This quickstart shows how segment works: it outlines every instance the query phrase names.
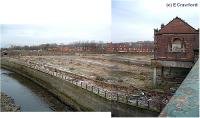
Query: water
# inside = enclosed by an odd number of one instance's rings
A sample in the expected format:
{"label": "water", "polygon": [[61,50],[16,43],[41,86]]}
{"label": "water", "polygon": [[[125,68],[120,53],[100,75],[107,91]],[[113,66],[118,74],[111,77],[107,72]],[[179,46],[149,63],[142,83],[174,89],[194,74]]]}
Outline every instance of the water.
{"label": "water", "polygon": [[1,77],[0,79],[1,91],[12,97],[17,105],[20,105],[21,109],[21,111],[62,111],[72,111],[74,110],[70,107],[64,104],[55,97],[49,92],[40,86],[29,80],[29,79],[18,74],[1,68]]}

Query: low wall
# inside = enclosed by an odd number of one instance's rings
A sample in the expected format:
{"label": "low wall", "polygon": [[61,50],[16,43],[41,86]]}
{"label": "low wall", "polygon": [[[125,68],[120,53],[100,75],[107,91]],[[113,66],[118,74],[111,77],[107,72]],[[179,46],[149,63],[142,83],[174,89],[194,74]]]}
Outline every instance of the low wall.
{"label": "low wall", "polygon": [[45,88],[52,93],[62,101],[66,104],[74,108],[75,110],[80,111],[97,111],[112,112],[112,116],[130,116],[128,117],[135,116],[158,116],[159,113],[141,108],[140,108],[122,103],[117,102],[108,100],[91,92],[74,85],[67,81],[63,80],[59,78],[42,72],[14,62],[6,60],[7,59],[1,59],[1,67],[2,67],[20,74],[26,77],[35,82],[41,86]]}

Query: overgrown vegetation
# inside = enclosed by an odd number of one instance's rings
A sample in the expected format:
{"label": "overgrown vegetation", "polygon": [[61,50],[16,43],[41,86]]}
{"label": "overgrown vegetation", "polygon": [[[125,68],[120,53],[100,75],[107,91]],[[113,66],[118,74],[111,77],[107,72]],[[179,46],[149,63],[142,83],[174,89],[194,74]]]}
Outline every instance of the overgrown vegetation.
{"label": "overgrown vegetation", "polygon": [[100,76],[96,76],[96,80],[100,81],[104,81],[104,78]]}

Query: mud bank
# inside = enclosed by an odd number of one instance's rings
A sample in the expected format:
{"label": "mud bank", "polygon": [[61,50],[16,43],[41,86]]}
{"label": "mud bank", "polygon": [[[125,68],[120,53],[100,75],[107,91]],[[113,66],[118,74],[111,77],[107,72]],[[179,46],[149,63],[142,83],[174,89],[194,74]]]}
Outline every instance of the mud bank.
{"label": "mud bank", "polygon": [[16,105],[14,101],[14,99],[2,92],[0,93],[1,95],[0,99],[1,103],[0,101],[1,105],[1,112],[19,112],[20,110],[20,106]]}

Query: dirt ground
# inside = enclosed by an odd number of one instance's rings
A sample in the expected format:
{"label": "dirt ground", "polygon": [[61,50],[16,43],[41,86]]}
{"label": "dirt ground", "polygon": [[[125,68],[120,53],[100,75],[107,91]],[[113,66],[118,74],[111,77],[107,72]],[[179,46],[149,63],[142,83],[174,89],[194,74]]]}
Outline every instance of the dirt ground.
{"label": "dirt ground", "polygon": [[154,58],[153,57],[152,55],[142,56],[144,55],[132,55],[102,54],[90,54],[84,55],[76,54],[78,55],[62,56],[22,56],[19,58],[25,61],[30,61],[38,63],[44,65],[52,66],[59,69],[72,72],[79,75],[85,76],[85,77],[98,80],[119,85],[128,86],[135,86],[133,87],[144,89],[149,88],[152,84],[153,73],[153,69],[150,66],[150,59]]}

